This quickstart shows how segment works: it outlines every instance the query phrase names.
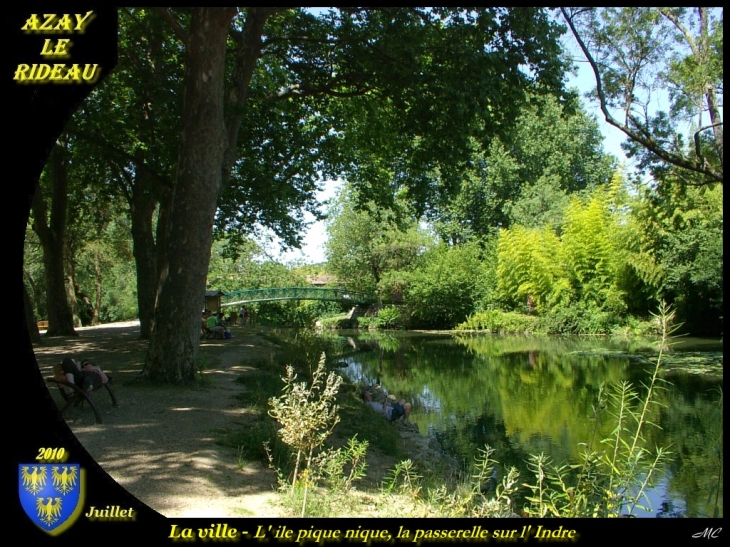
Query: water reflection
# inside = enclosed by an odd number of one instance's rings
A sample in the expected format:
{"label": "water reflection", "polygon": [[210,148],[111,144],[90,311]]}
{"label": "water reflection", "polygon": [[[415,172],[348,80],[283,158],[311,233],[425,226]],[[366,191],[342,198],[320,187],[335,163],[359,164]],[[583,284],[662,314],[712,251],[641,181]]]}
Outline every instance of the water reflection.
{"label": "water reflection", "polygon": [[[526,465],[529,455],[543,452],[559,463],[579,460],[580,444],[608,436],[614,424],[592,418],[600,386],[630,381],[643,396],[655,356],[654,348],[644,342],[608,339],[432,335],[410,333],[382,335],[372,334],[351,334],[345,374],[354,382],[381,383],[390,391],[413,402],[411,418],[424,434],[435,433],[444,447],[462,461],[469,461],[485,443],[496,449],[495,457],[506,466],[516,466],[525,478],[529,476]],[[667,446],[674,456],[651,495],[652,516],[722,516],[722,343],[694,345],[688,340],[676,348],[667,361],[665,378],[670,381],[657,395],[662,409],[650,418],[662,428],[649,428],[646,435],[649,446]]]}

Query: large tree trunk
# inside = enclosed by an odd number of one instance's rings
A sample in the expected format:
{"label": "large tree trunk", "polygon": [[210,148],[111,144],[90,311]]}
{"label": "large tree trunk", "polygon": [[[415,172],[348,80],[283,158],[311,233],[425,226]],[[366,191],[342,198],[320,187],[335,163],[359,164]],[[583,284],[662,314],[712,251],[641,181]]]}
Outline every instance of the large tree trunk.
{"label": "large tree trunk", "polygon": [[[131,228],[133,243],[133,252],[135,260],[137,276],[137,289],[138,311],[140,323],[140,339],[149,339],[152,328],[158,280],[157,261],[157,251],[154,234],[153,218],[157,203],[157,199],[150,191],[137,191],[137,188],[146,188],[147,185],[138,181],[134,194],[130,202]],[[142,177],[149,176],[140,171],[137,176]]]}
{"label": "large tree trunk", "polygon": [[73,256],[67,241],[64,239],[64,261],[65,277],[66,299],[72,314],[73,322],[75,327],[79,327],[83,326],[81,315],[79,308],[77,295],[80,291],[75,279],[75,268],[73,262]]}
{"label": "large tree trunk", "polygon": [[33,307],[25,282],[23,282],[23,298],[26,324],[31,341],[35,343],[40,343],[40,335],[34,312]]}
{"label": "large tree trunk", "polygon": [[102,304],[103,282],[103,273],[99,255],[100,253],[97,249],[94,254],[95,285],[95,290],[94,294],[95,300],[92,308],[91,325],[94,326],[101,324],[99,313]]}
{"label": "large tree trunk", "polygon": [[226,135],[224,120],[224,92],[226,45],[230,23],[236,8],[195,8],[192,13],[190,34],[187,45],[183,108],[178,167],[167,234],[166,263],[159,265],[160,279],[152,333],[144,367],[144,374],[152,380],[184,384],[194,382],[200,335],[200,321],[209,262],[213,223],[220,186]]}
{"label": "large tree trunk", "polygon": [[73,317],[67,298],[64,265],[64,246],[66,225],[67,193],[68,182],[67,177],[65,151],[60,146],[55,146],[50,156],[52,191],[50,222],[47,220],[48,214],[40,184],[38,186],[32,203],[33,217],[33,229],[38,236],[43,250],[49,326],[47,330],[47,336],[76,335],[74,328]]}

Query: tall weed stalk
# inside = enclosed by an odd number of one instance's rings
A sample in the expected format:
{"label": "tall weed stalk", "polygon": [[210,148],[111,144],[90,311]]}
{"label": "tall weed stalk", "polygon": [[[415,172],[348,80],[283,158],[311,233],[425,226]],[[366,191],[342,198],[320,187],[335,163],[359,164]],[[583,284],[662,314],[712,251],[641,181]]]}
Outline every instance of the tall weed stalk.
{"label": "tall weed stalk", "polygon": [[444,517],[492,517],[501,518],[513,515],[512,500],[518,489],[518,472],[514,467],[510,468],[500,481],[497,480],[496,461],[492,457],[494,449],[486,445],[476,456],[468,474],[456,484],[446,484],[442,482],[435,487],[424,484],[424,477],[418,474],[415,464],[410,460],[405,460],[396,465],[385,480],[384,495],[400,495],[399,507],[403,507],[408,501],[413,504],[410,510],[399,516]]}

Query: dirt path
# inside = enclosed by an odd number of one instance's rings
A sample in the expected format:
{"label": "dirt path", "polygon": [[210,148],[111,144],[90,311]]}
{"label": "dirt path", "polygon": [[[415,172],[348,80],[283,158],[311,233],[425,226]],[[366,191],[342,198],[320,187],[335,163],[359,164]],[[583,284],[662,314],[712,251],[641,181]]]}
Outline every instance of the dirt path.
{"label": "dirt path", "polygon": [[[242,375],[260,373],[251,363],[255,360],[273,360],[279,348],[250,327],[232,327],[233,339],[201,342],[201,356],[206,365],[204,387],[186,388],[154,387],[131,381],[141,373],[147,342],[139,340],[139,325],[135,322],[78,329],[79,337],[44,338],[33,348],[43,376],[52,375],[52,366],[66,356],[90,359],[98,363],[111,375],[119,406],[115,408],[104,391],[93,397],[103,417],[103,424],[97,424],[90,408],[72,408],[64,414],[68,425],[85,449],[115,481],[143,503],[167,517],[281,517],[284,513],[276,504],[276,474],[262,463],[240,461],[236,449],[217,444],[222,431],[235,431],[258,416],[245,409],[235,397],[246,389],[245,383],[235,381]],[[429,466],[444,458],[435,439],[422,437],[414,425],[397,423],[401,452]],[[395,455],[368,450],[368,484],[376,488],[397,462]],[[61,404],[61,396],[55,387],[50,391],[57,403]]]}
{"label": "dirt path", "polygon": [[[208,363],[206,387],[193,389],[161,389],[127,383],[140,372],[147,342],[138,340],[139,328],[135,322],[79,329],[79,338],[45,338],[34,349],[43,376],[51,374],[51,368],[64,354],[97,360],[113,377],[113,386],[120,404],[116,409],[103,392],[95,396],[105,423],[96,425],[91,409],[71,409],[66,416],[67,422],[81,443],[110,476],[134,496],[166,517],[208,517],[281,516],[275,506],[273,489],[276,479],[272,471],[257,463],[238,464],[236,452],[216,444],[215,430],[230,428],[251,419],[234,399],[246,387],[234,381],[252,368],[246,366],[247,361],[269,355],[276,349],[271,343],[241,327],[234,328],[232,340],[204,341],[201,345],[201,353]],[[59,390],[51,389],[52,395],[60,402]]]}

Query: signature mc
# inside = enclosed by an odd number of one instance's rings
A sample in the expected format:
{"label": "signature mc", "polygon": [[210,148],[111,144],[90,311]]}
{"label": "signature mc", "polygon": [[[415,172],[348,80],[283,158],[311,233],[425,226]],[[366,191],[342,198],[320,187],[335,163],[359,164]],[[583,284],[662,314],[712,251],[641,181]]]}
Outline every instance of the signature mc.
{"label": "signature mc", "polygon": [[700,532],[696,533],[691,536],[694,538],[700,538],[713,539],[718,538],[723,528],[712,529],[714,528],[707,528]]}

